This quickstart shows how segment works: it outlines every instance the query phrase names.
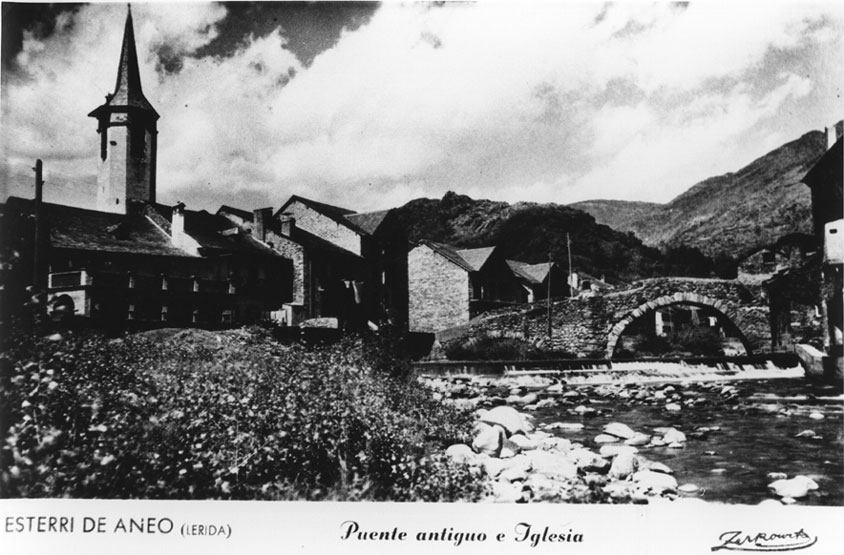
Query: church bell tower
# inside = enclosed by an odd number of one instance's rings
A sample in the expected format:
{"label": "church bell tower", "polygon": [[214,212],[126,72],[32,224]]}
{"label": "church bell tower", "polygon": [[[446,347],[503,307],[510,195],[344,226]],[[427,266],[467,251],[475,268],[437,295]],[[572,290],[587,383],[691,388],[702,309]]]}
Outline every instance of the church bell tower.
{"label": "church bell tower", "polygon": [[115,90],[113,94],[106,95],[106,102],[88,115],[97,119],[100,142],[97,187],[97,209],[101,211],[128,214],[131,204],[154,202],[156,197],[157,112],[143,95],[134,36],[131,8],[129,8],[126,19]]}

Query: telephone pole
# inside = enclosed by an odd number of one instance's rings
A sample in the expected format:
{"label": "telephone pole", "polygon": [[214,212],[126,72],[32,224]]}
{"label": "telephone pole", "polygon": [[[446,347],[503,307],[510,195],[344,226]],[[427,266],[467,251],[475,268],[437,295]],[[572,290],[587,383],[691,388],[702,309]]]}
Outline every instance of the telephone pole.
{"label": "telephone pole", "polygon": [[567,231],[567,245],[568,267],[568,273],[567,282],[569,290],[569,296],[574,298],[574,293],[572,289],[572,271],[571,250],[571,246],[570,235]]}
{"label": "telephone pole", "polygon": [[547,289],[546,303],[547,315],[547,337],[550,339],[552,336],[552,329],[551,306],[551,284],[553,260],[549,251],[549,267],[548,272],[546,278],[548,282]]}

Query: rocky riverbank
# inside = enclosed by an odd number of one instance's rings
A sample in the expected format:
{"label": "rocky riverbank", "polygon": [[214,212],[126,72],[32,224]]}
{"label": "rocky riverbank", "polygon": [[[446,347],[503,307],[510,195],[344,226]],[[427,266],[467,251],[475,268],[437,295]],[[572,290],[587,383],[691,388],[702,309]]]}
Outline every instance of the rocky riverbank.
{"label": "rocky riverbank", "polygon": [[[762,403],[742,384],[709,383],[679,384],[622,384],[572,387],[559,378],[539,376],[494,377],[460,376],[420,378],[443,402],[474,411],[476,422],[472,444],[451,445],[446,452],[452,459],[481,469],[490,483],[490,501],[502,502],[641,503],[699,497],[704,489],[648,455],[658,450],[684,450],[690,442],[705,442],[709,436],[722,432],[719,426],[686,426],[680,417],[684,411],[707,407],[739,411],[767,411],[786,418],[801,407]],[[768,481],[770,496],[766,503],[791,504],[817,490],[818,485],[811,477],[774,472],[759,477]],[[644,404],[666,417],[674,425],[633,426],[611,418],[616,407]],[[599,417],[610,418],[593,437],[583,439],[584,423]],[[558,421],[538,420],[533,416],[537,411],[547,415],[549,411],[560,417]],[[802,431],[804,441],[812,441],[813,431]],[[808,418],[818,417],[813,411]]]}

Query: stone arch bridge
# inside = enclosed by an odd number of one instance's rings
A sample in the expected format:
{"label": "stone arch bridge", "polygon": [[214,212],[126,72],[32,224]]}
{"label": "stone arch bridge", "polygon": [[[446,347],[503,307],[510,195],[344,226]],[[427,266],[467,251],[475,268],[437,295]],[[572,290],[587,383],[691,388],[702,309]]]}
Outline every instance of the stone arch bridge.
{"label": "stone arch bridge", "polygon": [[599,296],[556,299],[551,302],[551,339],[547,331],[547,308],[544,301],[485,313],[465,326],[437,334],[441,343],[459,337],[465,338],[484,334],[523,338],[547,349],[570,352],[582,356],[603,356],[611,359],[620,338],[630,324],[660,308],[679,305],[689,305],[703,308],[714,315],[742,341],[748,353],[770,350],[771,335],[768,304],[761,286],[744,284],[731,280],[671,277],[637,281],[628,288]]}

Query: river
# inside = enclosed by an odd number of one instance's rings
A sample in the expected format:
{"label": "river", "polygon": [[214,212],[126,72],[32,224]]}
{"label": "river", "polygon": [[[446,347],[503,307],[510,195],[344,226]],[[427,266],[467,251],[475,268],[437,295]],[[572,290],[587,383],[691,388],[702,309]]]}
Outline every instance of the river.
{"label": "river", "polygon": [[[670,426],[685,432],[689,437],[683,448],[639,447],[641,455],[670,466],[679,484],[694,484],[701,489],[694,495],[708,501],[731,503],[756,504],[764,500],[777,498],[768,489],[769,473],[778,472],[788,476],[805,475],[813,479],[820,487],[797,501],[802,505],[844,505],[844,407],[839,389],[814,385],[801,378],[732,382],[729,386],[735,390],[724,397],[722,390],[725,384],[673,384],[667,393],[686,400],[694,398],[693,404],[684,403],[681,410],[667,411],[664,402],[636,401],[633,394],[629,400],[597,395],[591,386],[582,387],[583,397],[573,397],[563,406],[541,409],[534,414],[539,427],[554,422],[582,422],[585,427],[575,432],[555,430],[555,434],[595,449],[594,439],[608,422],[620,422],[649,435],[655,427]],[[598,414],[591,417],[578,416],[572,407],[584,403],[598,410]],[[635,393],[638,386],[629,383],[630,391]],[[813,434],[797,435],[810,429]]]}

